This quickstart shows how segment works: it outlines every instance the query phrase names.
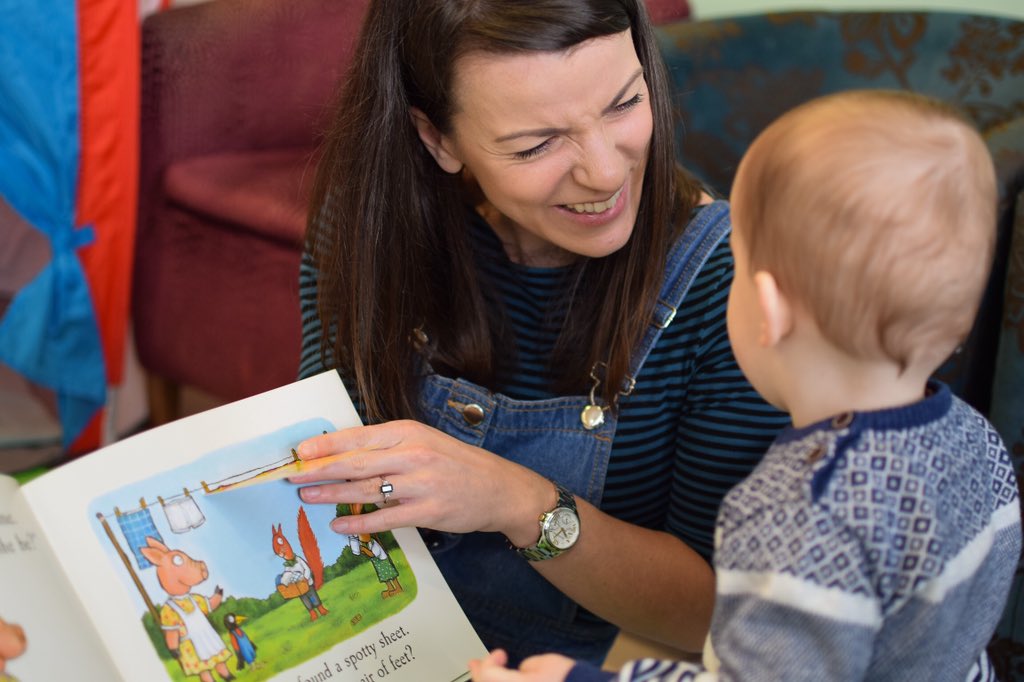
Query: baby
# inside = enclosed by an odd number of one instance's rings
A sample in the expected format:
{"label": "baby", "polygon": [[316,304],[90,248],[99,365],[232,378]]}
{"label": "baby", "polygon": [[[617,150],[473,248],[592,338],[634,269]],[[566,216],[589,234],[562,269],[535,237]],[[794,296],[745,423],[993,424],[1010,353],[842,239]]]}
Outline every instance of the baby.
{"label": "baby", "polygon": [[715,552],[716,604],[702,665],[649,659],[631,662],[616,675],[554,654],[526,659],[518,671],[506,670],[502,651],[470,664],[476,682],[516,680],[847,680],[994,680],[985,648],[999,620],[1021,549],[1020,510],[1012,464],[1000,437],[988,422],[931,375],[969,334],[988,275],[995,237],[996,190],[993,164],[982,139],[962,117],[940,102],[902,91],[849,91],[811,101],[782,116],[758,136],[740,163],[731,198],[735,271],[728,306],[729,336],[739,364],[754,387],[770,402],[790,414],[793,426],[780,435],[752,474],[727,495],[718,514]]}

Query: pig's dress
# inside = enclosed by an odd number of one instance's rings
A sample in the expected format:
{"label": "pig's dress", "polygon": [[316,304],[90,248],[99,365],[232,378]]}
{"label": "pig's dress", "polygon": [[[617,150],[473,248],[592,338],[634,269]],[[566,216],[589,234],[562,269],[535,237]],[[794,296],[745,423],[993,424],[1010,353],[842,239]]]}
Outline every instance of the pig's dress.
{"label": "pig's dress", "polygon": [[161,626],[163,630],[179,630],[181,638],[179,662],[185,675],[193,675],[212,670],[219,664],[229,660],[232,654],[205,615],[210,611],[209,603],[205,597],[189,593],[182,596],[168,598],[161,610]]}

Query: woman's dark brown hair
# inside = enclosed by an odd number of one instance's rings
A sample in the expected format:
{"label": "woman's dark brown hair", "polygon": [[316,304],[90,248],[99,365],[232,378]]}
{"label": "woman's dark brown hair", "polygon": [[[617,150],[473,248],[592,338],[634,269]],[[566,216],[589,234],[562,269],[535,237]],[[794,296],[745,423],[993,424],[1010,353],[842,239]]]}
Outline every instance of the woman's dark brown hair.
{"label": "woman's dark brown hair", "polygon": [[635,230],[624,248],[604,258],[581,260],[551,364],[559,391],[589,390],[591,368],[599,361],[607,364],[601,395],[610,405],[629,372],[632,351],[647,326],[661,283],[667,249],[699,197],[699,187],[675,164],[672,109],[666,72],[642,0],[375,0],[370,6],[350,73],[344,86],[316,178],[306,243],[318,272],[318,312],[324,331],[321,349],[326,367],[337,366],[360,398],[366,418],[375,421],[415,416],[421,364],[412,337],[418,327],[429,335],[432,364],[483,386],[491,385],[502,343],[499,317],[486,306],[469,236],[467,207],[471,202],[461,177],[445,173],[424,148],[410,120],[410,106],[420,108],[441,132],[451,133],[453,71],[457,58],[472,52],[501,54],[562,51],[589,39],[630,30],[647,81],[653,117],[653,133]]}

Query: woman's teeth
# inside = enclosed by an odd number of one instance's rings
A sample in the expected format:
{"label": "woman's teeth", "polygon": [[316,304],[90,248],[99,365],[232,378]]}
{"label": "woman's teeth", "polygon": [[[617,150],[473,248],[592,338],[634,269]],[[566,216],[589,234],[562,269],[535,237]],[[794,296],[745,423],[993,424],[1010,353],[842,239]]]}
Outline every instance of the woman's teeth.
{"label": "woman's teeth", "polygon": [[613,207],[618,200],[624,188],[620,188],[614,195],[604,202],[592,203],[566,204],[566,208],[580,214],[585,213],[601,213]]}

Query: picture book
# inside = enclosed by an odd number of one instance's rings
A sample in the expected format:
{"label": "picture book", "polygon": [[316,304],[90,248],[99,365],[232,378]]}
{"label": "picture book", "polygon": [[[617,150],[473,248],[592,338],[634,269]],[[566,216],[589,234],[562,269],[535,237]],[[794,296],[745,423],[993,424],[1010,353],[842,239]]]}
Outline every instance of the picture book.
{"label": "picture book", "polygon": [[285,474],[300,466],[293,448],[310,436],[359,424],[359,419],[336,372],[329,372],[145,431],[63,465],[20,486],[12,477],[0,475],[0,620],[22,627],[28,646],[0,674],[21,682],[64,680],[115,680],[349,682],[451,682],[468,679],[468,661],[486,653],[414,528],[345,537],[328,527],[336,515],[371,512],[373,505],[305,504]]}

